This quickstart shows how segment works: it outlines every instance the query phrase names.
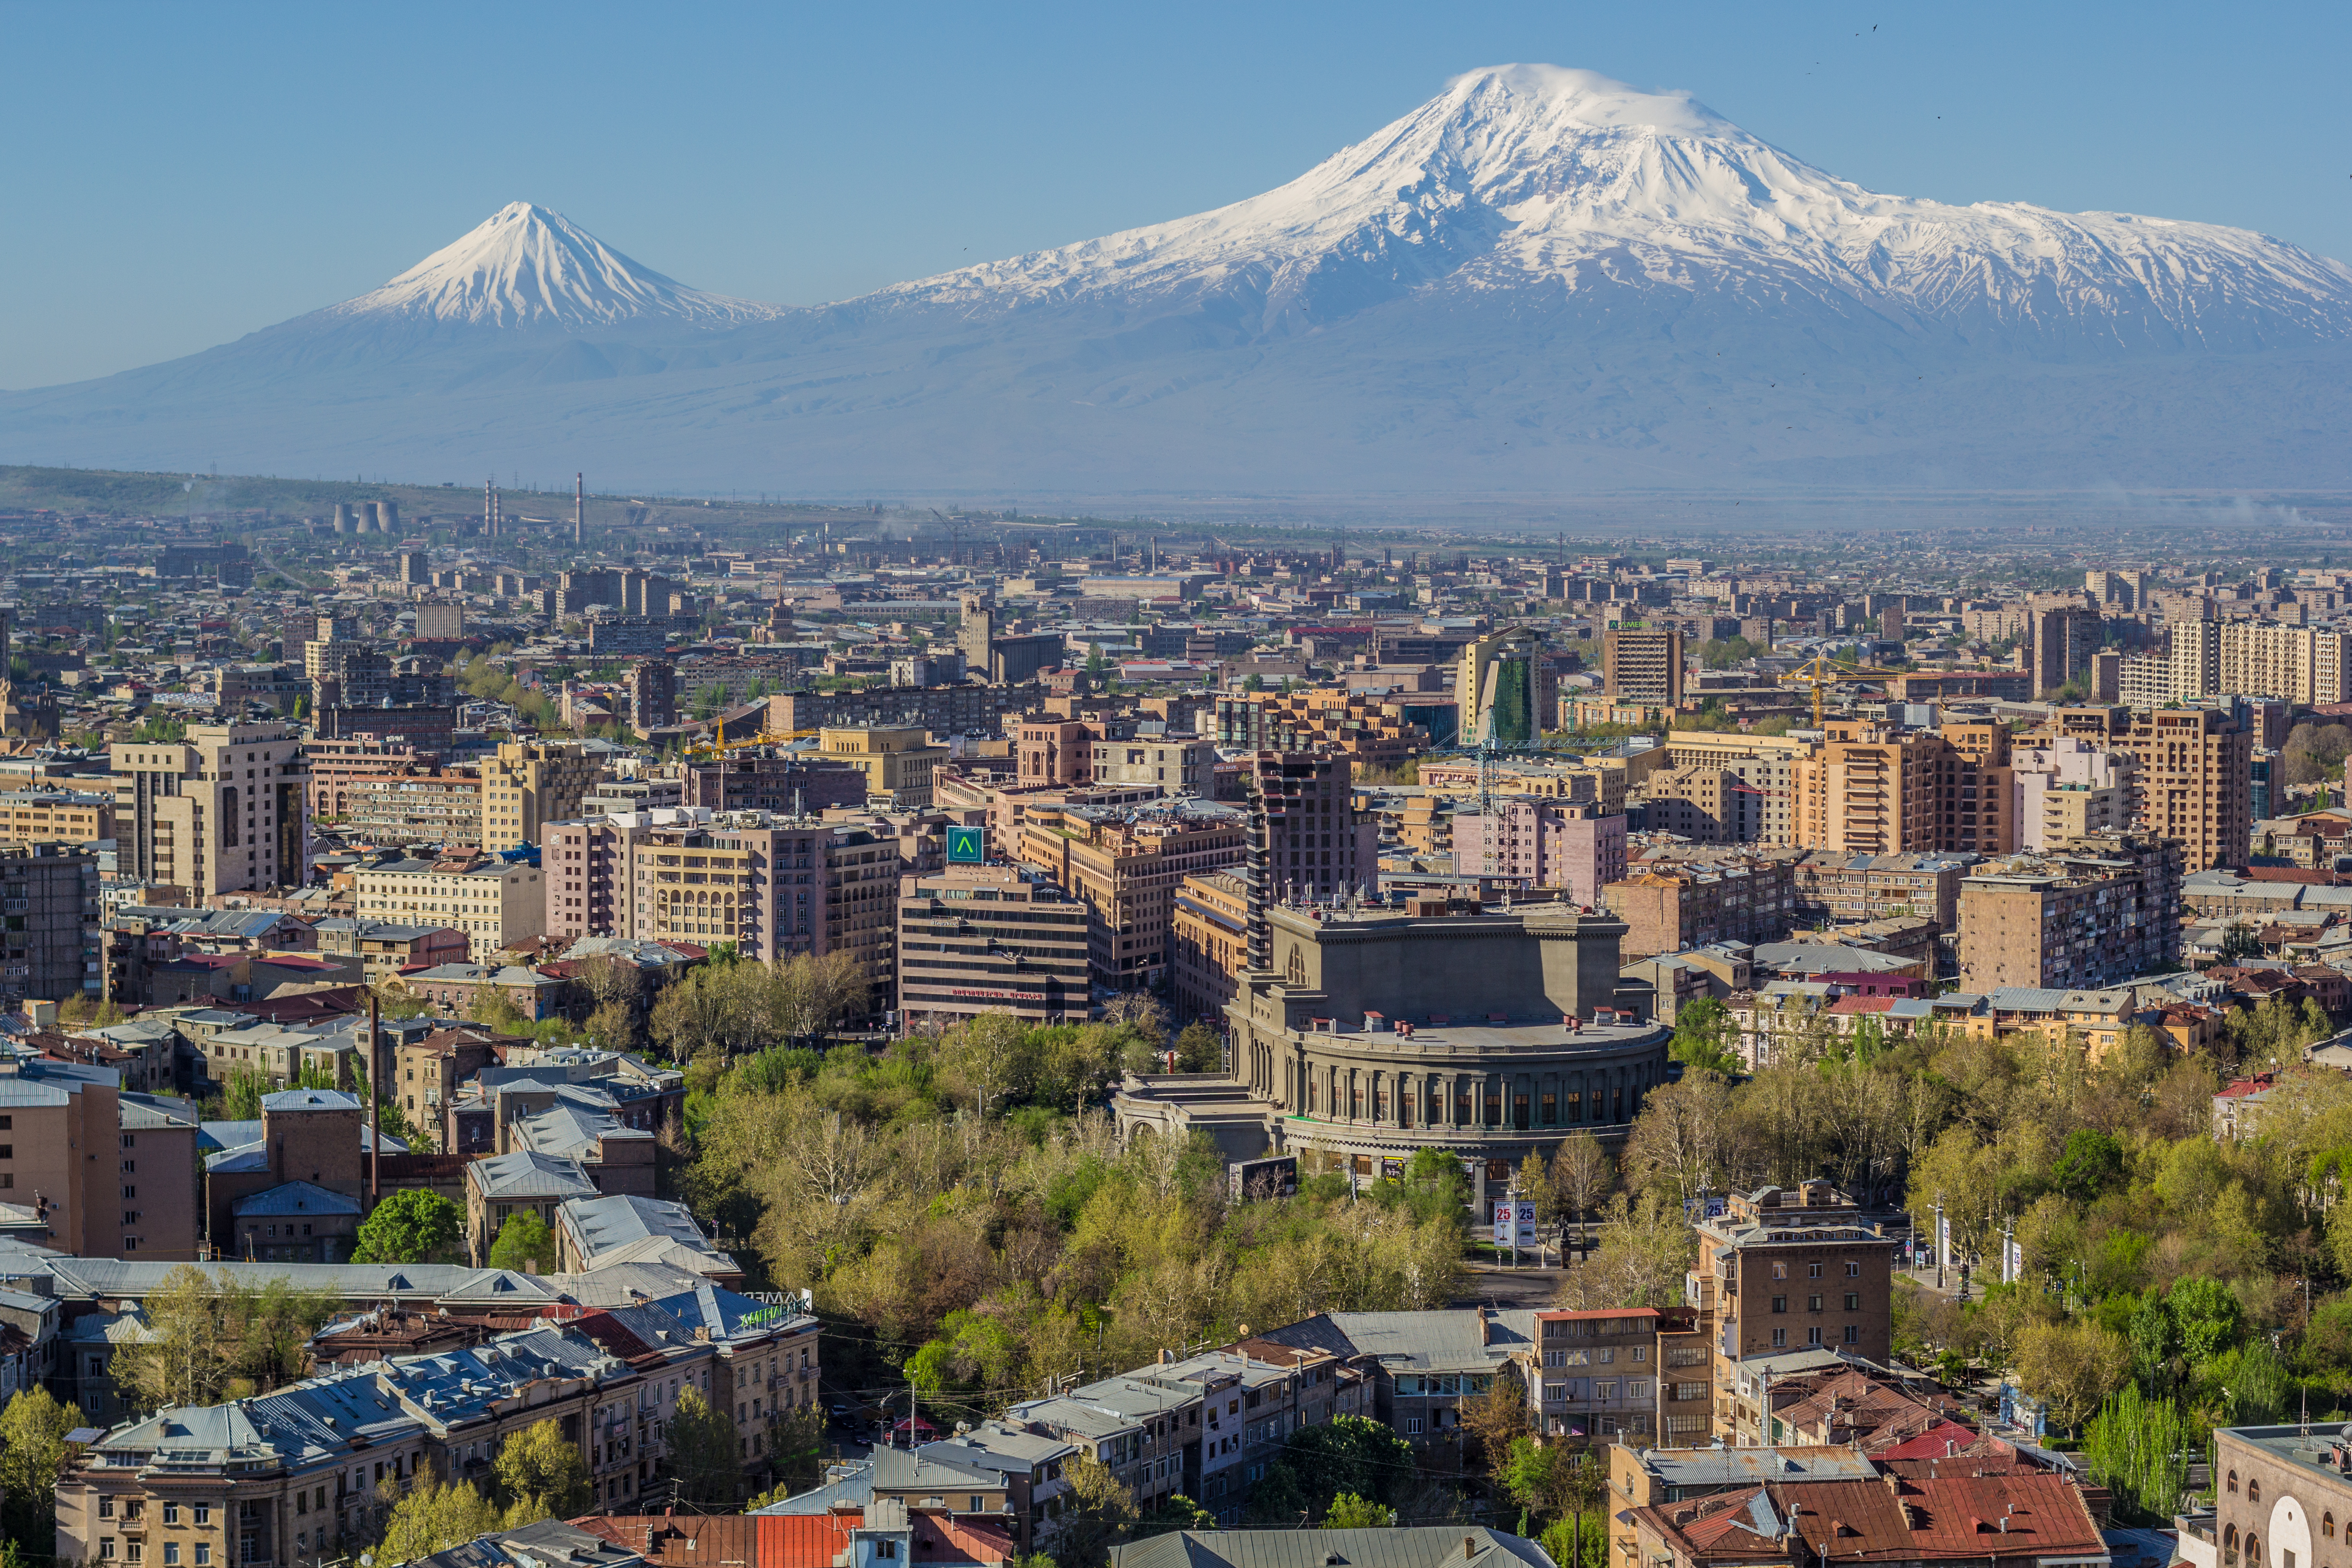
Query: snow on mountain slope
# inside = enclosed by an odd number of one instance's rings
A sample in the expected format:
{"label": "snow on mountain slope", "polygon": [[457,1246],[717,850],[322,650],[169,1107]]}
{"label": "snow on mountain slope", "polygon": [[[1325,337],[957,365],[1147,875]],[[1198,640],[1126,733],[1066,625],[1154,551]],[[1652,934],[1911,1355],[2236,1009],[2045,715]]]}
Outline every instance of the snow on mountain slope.
{"label": "snow on mountain slope", "polygon": [[696,290],[636,263],[548,208],[516,201],[456,241],[375,289],[320,312],[328,321],[390,317],[502,327],[553,324],[574,330],[617,324],[653,315],[718,326],[775,318],[779,308]]}
{"label": "snow on mountain slope", "polygon": [[598,470],[618,483],[853,494],[1513,492],[1821,485],[2352,489],[2352,269],[2259,234],[2213,226],[2003,204],[1958,206],[1866,192],[1760,141],[1680,93],[1645,93],[1588,72],[1511,65],[1460,76],[1427,103],[1277,189],[1212,212],[907,283],[820,309],[782,309],[700,292],[641,267],[551,212],[520,203],[375,291],[192,356],[76,386],[0,395],[0,460],[163,468],[239,462],[257,471]]}
{"label": "snow on mountain slope", "polygon": [[1376,298],[1433,286],[1484,292],[1551,284],[1568,290],[1733,291],[1767,309],[1794,296],[1917,324],[1975,325],[2220,347],[2281,333],[2332,340],[2352,336],[2352,269],[2250,231],[2114,214],[2063,214],[2022,204],[1947,205],[1872,193],[1786,154],[1681,93],[1649,94],[1588,71],[1515,64],[1466,73],[1423,106],[1278,189],[1212,212],[902,285],[868,299],[876,305],[950,306],[978,313],[1102,296],[1134,302],[1244,290],[1264,296],[1263,329],[1279,330],[1296,311],[1318,325]]}

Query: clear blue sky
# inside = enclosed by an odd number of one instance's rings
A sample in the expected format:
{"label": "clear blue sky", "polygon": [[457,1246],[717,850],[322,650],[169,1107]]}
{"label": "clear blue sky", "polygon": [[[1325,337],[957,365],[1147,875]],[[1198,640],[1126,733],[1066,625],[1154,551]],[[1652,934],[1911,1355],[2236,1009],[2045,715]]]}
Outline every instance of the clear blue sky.
{"label": "clear blue sky", "polygon": [[545,5],[351,6],[0,4],[0,30],[13,67],[0,105],[0,388],[76,380],[189,353],[373,287],[516,198],[551,205],[641,262],[700,288],[790,304],[845,298],[887,283],[1204,209],[1275,185],[1424,100],[1457,71],[1515,59],[1588,68],[1646,87],[1682,88],[1762,137],[1839,175],[1898,195],[2121,210],[2248,226],[2352,261],[2352,155],[2344,79],[2352,7],[2082,5],[1428,4],[951,6]]}

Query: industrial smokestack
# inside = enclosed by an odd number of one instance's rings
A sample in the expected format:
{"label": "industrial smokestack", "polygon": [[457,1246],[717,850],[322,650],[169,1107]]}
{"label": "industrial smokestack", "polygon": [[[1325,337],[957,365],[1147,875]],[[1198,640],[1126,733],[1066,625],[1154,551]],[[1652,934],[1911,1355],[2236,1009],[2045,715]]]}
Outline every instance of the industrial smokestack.
{"label": "industrial smokestack", "polygon": [[574,546],[584,546],[584,474],[575,472]]}

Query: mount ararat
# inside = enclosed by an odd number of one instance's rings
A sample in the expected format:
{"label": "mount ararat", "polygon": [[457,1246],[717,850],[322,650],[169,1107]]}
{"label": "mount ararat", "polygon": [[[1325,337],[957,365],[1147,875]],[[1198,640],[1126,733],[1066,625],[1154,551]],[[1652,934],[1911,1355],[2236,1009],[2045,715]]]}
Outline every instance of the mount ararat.
{"label": "mount ararat", "polygon": [[482,471],[593,472],[612,485],[845,495],[1585,494],[1609,489],[2352,488],[2352,269],[2262,235],[2216,226],[1994,202],[1963,207],[1871,193],[1780,152],[1681,94],[1648,94],[1584,71],[1511,65],[1458,77],[1435,99],[1274,191],[1209,213],[956,271],[816,309],[775,307],[695,290],[623,257],[557,214],[520,202],[374,291],[189,357],[79,384],[0,395],[0,455],[12,461],[157,468],[394,472],[465,480]]}

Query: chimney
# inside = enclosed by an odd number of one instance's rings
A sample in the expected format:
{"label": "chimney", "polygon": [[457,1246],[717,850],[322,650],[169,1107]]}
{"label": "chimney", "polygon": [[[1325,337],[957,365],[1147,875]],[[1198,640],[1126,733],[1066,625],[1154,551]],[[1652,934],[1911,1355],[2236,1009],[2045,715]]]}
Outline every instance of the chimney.
{"label": "chimney", "polygon": [[1476,1316],[1480,1332],[1481,1345],[1490,1342],[1490,1327],[1487,1310],[1483,1303],[1476,1309]]}
{"label": "chimney", "polygon": [[1475,1536],[1465,1535],[1463,1540],[1463,1554],[1465,1560],[1475,1557],[1477,1553],[1477,1542]]}

